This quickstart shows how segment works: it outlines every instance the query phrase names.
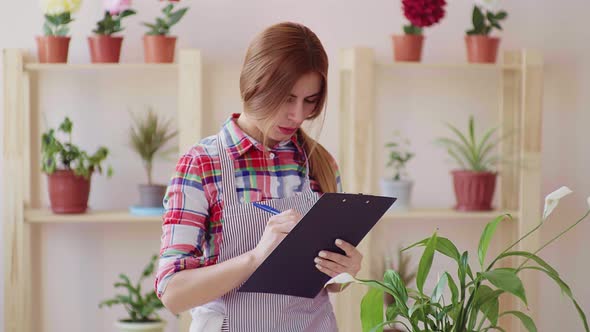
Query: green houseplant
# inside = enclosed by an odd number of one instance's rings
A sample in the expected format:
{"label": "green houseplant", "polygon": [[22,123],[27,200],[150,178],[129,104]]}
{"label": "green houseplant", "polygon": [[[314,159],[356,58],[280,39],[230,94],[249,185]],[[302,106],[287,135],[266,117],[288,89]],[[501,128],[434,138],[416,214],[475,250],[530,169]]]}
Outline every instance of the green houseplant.
{"label": "green houseplant", "polygon": [[88,42],[92,63],[118,63],[119,61],[123,37],[121,36],[114,36],[114,34],[124,30],[121,23],[123,18],[136,14],[131,8],[131,0],[109,0],[104,2],[105,8],[103,18],[97,22],[97,26],[93,31],[95,35],[88,37]]}
{"label": "green houseplant", "polygon": [[128,313],[129,317],[116,322],[115,326],[122,332],[132,331],[159,332],[163,331],[166,324],[157,313],[158,310],[163,308],[163,305],[153,289],[142,295],[142,291],[141,284],[144,279],[149,277],[153,274],[156,263],[158,259],[158,255],[153,255],[150,261],[144,269],[137,283],[133,284],[128,276],[124,274],[119,274],[119,281],[114,283],[114,288],[120,288],[126,291],[126,294],[119,294],[112,298],[103,301],[99,303],[99,308],[106,306],[110,308],[115,305],[122,305]]}
{"label": "green houseplant", "polygon": [[141,158],[147,177],[146,176],[147,184],[139,184],[140,202],[139,206],[144,207],[162,207],[162,200],[165,194],[166,186],[153,183],[152,175],[154,159],[159,152],[160,154],[163,147],[179,133],[172,129],[172,121],[163,119],[150,107],[144,116],[140,116],[132,114],[133,124],[129,132],[129,136],[130,144],[134,152]]}
{"label": "green houseplant", "polygon": [[70,38],[68,35],[69,31],[68,25],[73,21],[72,14],[80,9],[81,0],[41,0],[40,4],[44,15],[45,21],[43,28],[44,35],[36,37],[39,63],[67,63]]}
{"label": "green houseplant", "polygon": [[[42,165],[42,172],[48,175],[49,194],[52,211],[56,213],[82,213],[86,211],[89,196],[91,175],[95,172],[103,173],[102,165],[110,151],[104,146],[98,148],[92,156],[72,143],[72,136],[73,122],[66,116],[56,131],[52,128],[43,133],[41,141]],[[67,136],[67,140],[60,140],[57,136],[58,131]],[[107,177],[112,176],[112,169],[110,165],[107,170]]]}
{"label": "green houseplant", "polygon": [[162,9],[163,17],[159,17],[152,23],[143,23],[143,25],[149,28],[148,32],[143,36],[144,46],[144,52],[145,62],[150,63],[170,63],[174,61],[174,57],[176,41],[176,37],[172,36],[169,36],[171,27],[179,22],[186,13],[189,8],[182,8],[175,10],[174,6],[174,2],[178,2],[178,0],[174,1],[171,1]]}
{"label": "green houseplant", "polygon": [[494,196],[497,173],[491,169],[498,160],[498,156],[494,154],[494,149],[501,140],[501,138],[492,138],[497,128],[488,129],[479,141],[476,137],[474,119],[471,115],[468,122],[468,129],[467,133],[463,133],[450,123],[446,125],[454,133],[455,138],[440,138],[436,141],[448,150],[447,151],[461,168],[452,171],[454,190],[457,202],[455,209],[463,211],[483,211],[492,209],[491,204]]}
{"label": "green houseplant", "polygon": [[[375,331],[382,331],[384,326],[399,324],[404,327],[404,331],[480,332],[491,331],[508,331],[498,325],[500,316],[511,315],[518,318],[529,332],[537,331],[535,323],[527,314],[519,311],[500,312],[498,299],[500,295],[512,296],[527,305],[527,299],[523,283],[519,276],[522,271],[532,270],[545,274],[559,286],[563,294],[570,298],[581,319],[581,324],[586,332],[589,330],[586,316],[574,297],[572,291],[555,269],[536,254],[544,248],[558,239],[585,219],[590,213],[590,209],[578,220],[533,252],[513,250],[521,241],[540,229],[558,203],[560,199],[571,192],[568,187],[562,187],[546,197],[546,203],[542,219],[537,226],[509,246],[488,263],[486,254],[498,224],[511,216],[502,214],[488,223],[482,232],[477,253],[479,268],[478,272],[469,265],[469,251],[460,252],[451,240],[434,234],[406,248],[425,247],[420,260],[416,279],[417,289],[406,287],[399,274],[393,270],[386,271],[382,280],[365,280],[357,279],[346,273],[340,274],[326,284],[335,283],[343,284],[354,283],[370,286],[361,303],[362,332]],[[432,292],[426,295],[424,285],[437,253],[451,258],[457,265],[457,273],[454,278],[448,271],[441,274]],[[523,261],[516,267],[496,267],[500,261],[511,258],[519,258]],[[395,301],[388,306],[384,318],[382,297],[385,292],[394,297]],[[450,292],[450,296],[446,298],[442,295],[446,291]],[[590,208],[590,197],[587,202]]]}
{"label": "green houseplant", "polygon": [[472,20],[473,27],[466,32],[465,40],[466,44],[468,62],[477,63],[495,63],[500,42],[500,37],[491,37],[490,34],[494,29],[503,30],[499,22],[507,18],[507,12],[502,10],[498,10],[499,5],[498,0],[476,0],[473,7]]}
{"label": "green houseplant", "polygon": [[409,149],[410,141],[406,138],[402,137],[397,130],[394,134],[394,139],[390,142],[386,143],[385,146],[388,150],[386,167],[392,169],[393,173],[392,177],[388,178],[382,178],[380,182],[381,191],[383,195],[397,198],[396,203],[391,208],[391,210],[407,210],[410,206],[411,191],[413,186],[413,181],[407,178],[406,169],[407,163],[415,156]]}
{"label": "green houseplant", "polygon": [[[399,247],[396,254],[397,258],[395,262],[393,258],[389,253],[384,256],[384,260],[383,265],[384,269],[380,271],[379,275],[383,275],[385,271],[390,270],[388,269],[395,270],[404,284],[405,285],[410,285],[415,279],[417,271],[416,267],[411,265],[411,258],[407,252],[404,252],[403,247]],[[384,296],[384,302],[386,306],[391,305],[395,300],[391,294],[385,293]],[[384,332],[403,332],[394,326],[384,329]]]}

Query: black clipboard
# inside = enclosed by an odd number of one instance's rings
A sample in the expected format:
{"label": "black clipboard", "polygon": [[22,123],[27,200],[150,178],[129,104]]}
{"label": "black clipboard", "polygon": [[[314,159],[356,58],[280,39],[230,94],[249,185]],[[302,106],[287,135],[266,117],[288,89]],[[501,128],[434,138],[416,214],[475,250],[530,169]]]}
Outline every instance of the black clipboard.
{"label": "black clipboard", "polygon": [[355,246],[362,240],[396,200],[396,198],[370,195],[341,193],[325,193],[321,197],[287,236],[237,291],[242,292],[270,293],[310,298],[316,297],[330,277],[318,270],[315,266],[314,259],[322,249],[345,254],[342,250],[335,245],[335,239],[341,239]]}

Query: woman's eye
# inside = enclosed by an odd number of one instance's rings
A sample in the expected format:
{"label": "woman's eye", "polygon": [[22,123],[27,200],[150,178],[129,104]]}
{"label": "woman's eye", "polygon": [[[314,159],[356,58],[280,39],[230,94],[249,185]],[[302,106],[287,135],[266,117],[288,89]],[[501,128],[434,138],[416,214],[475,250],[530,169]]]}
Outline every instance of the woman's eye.
{"label": "woman's eye", "polygon": [[316,99],[312,100],[304,100],[309,104],[313,104],[317,103],[318,100]]}
{"label": "woman's eye", "polygon": [[288,97],[290,98],[287,98],[286,102],[289,103],[293,103],[294,102],[294,98]]}

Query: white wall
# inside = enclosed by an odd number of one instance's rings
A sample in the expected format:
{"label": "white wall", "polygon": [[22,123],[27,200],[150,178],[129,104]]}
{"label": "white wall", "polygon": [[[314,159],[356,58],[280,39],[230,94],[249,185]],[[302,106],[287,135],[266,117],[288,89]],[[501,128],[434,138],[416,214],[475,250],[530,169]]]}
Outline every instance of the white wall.
{"label": "white wall", "polygon": [[[239,111],[240,105],[237,80],[244,51],[253,35],[269,24],[285,20],[300,21],[318,33],[330,56],[331,63],[328,117],[321,140],[336,155],[338,146],[336,116],[338,104],[337,53],[339,48],[363,45],[375,48],[379,60],[385,62],[391,59],[390,33],[399,32],[403,23],[398,1],[288,1],[254,0],[249,1],[203,0],[189,2],[191,9],[182,23],[173,29],[180,37],[178,46],[198,48],[203,51],[205,66],[204,92],[206,110],[219,125],[229,112]],[[550,0],[522,0],[503,3],[511,16],[504,25],[502,48],[535,48],[543,53],[546,62],[543,140],[543,192],[547,193],[563,183],[576,192],[564,202],[543,234],[546,239],[585,210],[584,198],[590,194],[590,158],[586,144],[590,139],[586,126],[590,123],[590,96],[585,92],[590,90],[590,48],[586,42],[585,22],[590,3],[582,0],[572,0],[566,5]],[[136,278],[148,257],[159,245],[159,225],[77,226],[46,225],[39,232],[39,249],[44,263],[37,268],[43,273],[42,321],[38,322],[47,331],[76,331],[89,322],[88,331],[110,330],[114,320],[123,314],[122,310],[96,310],[98,301],[113,294],[111,284],[118,273],[125,272]],[[59,77],[54,74],[43,76],[40,83],[41,106],[53,126],[66,113],[74,118],[79,144],[91,150],[104,143],[113,150],[114,179],[94,178],[90,204],[94,208],[125,207],[135,201],[134,185],[143,179],[139,163],[123,144],[128,123],[127,109],[140,110],[146,105],[153,105],[162,113],[175,112],[175,77],[164,74],[158,77],[162,82],[121,74],[114,82],[106,75],[85,73]],[[447,168],[430,170],[426,157],[443,162],[446,156],[429,145],[433,134],[442,134],[439,124],[443,120],[464,121],[471,112],[483,123],[491,126],[496,119],[494,113],[496,76],[485,74],[486,80],[474,84],[466,82],[480,76],[472,73],[457,74],[452,72],[392,70],[378,73],[378,101],[383,138],[389,126],[407,131],[420,154],[411,166],[411,173],[417,181],[415,203],[422,206],[448,206],[452,200]],[[464,62],[463,34],[470,22],[470,0],[456,0],[447,5],[448,13],[442,24],[426,31],[425,62]],[[547,250],[542,255],[556,267],[570,284],[583,308],[590,309],[590,288],[584,286],[590,271],[580,256],[588,249],[586,242],[590,229],[587,223]],[[18,1],[0,14],[0,47],[5,48],[24,48],[34,51],[34,36],[41,31],[42,20],[36,1]],[[539,320],[539,330],[580,331],[580,325],[571,304],[561,298],[557,287],[543,281],[540,293]],[[135,1],[140,15],[127,19],[122,62],[142,61],[141,35],[145,31],[138,22],[151,20],[158,12],[158,1]],[[89,62],[86,38],[100,14],[99,1],[86,0],[73,25],[70,63]],[[412,230],[401,225],[390,234],[394,241],[411,240],[428,235],[435,225],[426,224]],[[458,224],[455,229],[465,230],[457,236],[465,246],[478,241],[480,227]],[[165,181],[172,170],[174,162],[162,162],[156,166],[157,179]],[[427,99],[413,88],[418,80],[430,80]]]}

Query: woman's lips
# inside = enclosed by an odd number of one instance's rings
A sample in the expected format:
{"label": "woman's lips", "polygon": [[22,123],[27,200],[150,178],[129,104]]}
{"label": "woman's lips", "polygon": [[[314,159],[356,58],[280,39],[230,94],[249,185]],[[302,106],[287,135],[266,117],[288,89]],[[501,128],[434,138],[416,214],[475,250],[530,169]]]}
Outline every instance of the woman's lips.
{"label": "woman's lips", "polygon": [[297,128],[282,127],[280,126],[278,127],[281,132],[282,133],[286,135],[290,135],[294,133],[297,129]]}

